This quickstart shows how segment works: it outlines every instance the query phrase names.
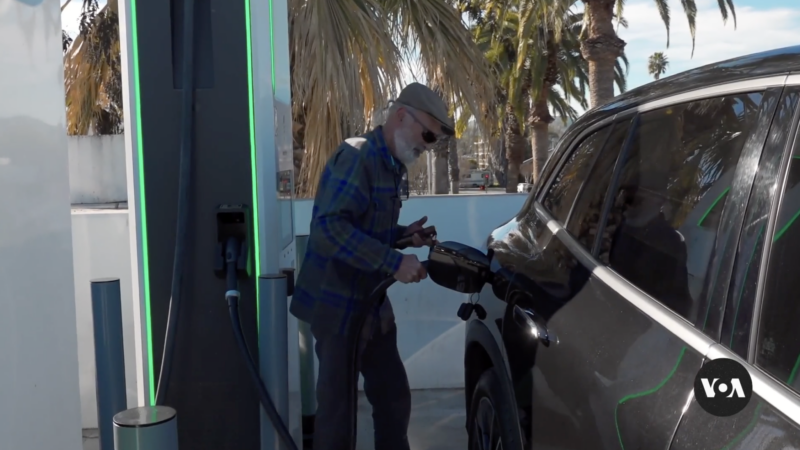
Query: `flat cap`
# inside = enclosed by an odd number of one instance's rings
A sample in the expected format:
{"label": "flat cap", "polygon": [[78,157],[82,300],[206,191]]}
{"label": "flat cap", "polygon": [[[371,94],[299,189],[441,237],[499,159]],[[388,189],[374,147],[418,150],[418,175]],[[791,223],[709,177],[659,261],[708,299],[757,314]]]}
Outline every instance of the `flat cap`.
{"label": "flat cap", "polygon": [[450,136],[454,134],[454,125],[448,113],[448,109],[442,99],[432,90],[428,86],[415,82],[406,86],[401,92],[396,100],[396,102],[426,113],[441,123],[441,131],[446,135]]}

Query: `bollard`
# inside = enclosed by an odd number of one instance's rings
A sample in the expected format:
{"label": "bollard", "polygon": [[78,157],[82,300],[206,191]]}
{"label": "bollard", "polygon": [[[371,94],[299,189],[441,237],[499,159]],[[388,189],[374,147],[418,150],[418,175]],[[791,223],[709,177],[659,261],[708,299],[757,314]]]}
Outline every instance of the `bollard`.
{"label": "bollard", "polygon": [[[288,394],[288,313],[287,278],[285,274],[275,274],[273,275],[261,275],[258,279],[258,287],[260,299],[259,316],[258,356],[260,375],[280,417],[288,424],[289,401]],[[273,425],[262,408],[261,413],[261,450],[287,450],[286,446],[281,440]]]}
{"label": "bollard", "polygon": [[135,408],[120,412],[113,417],[114,433],[114,450],[178,450],[177,414],[174,409],[166,406],[148,406]]}
{"label": "bollard", "polygon": [[94,335],[96,375],[96,397],[100,450],[113,450],[113,434],[112,429],[114,415],[127,409],[123,338],[120,281],[117,277],[91,280],[91,293]]}

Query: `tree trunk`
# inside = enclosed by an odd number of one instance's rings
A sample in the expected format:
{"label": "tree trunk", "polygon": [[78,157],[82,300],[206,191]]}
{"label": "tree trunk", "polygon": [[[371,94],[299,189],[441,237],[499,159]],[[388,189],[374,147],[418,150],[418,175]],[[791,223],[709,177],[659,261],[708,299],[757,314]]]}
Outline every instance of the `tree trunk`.
{"label": "tree trunk", "polygon": [[448,160],[450,180],[450,194],[459,194],[460,172],[459,157],[456,137],[449,138]]}
{"label": "tree trunk", "polygon": [[616,34],[613,24],[613,10],[616,0],[583,0],[585,5],[585,11],[589,18],[588,37],[581,42],[581,52],[583,56],[589,63],[590,108],[609,102],[614,96],[614,71],[616,60],[622,53],[626,44]]}
{"label": "tree trunk", "polygon": [[548,131],[549,123],[542,121],[538,121],[531,124],[531,141],[533,157],[531,182],[536,183],[548,158],[549,152],[549,140]]}
{"label": "tree trunk", "polygon": [[553,33],[549,32],[547,44],[547,68],[542,81],[542,85],[538,92],[537,98],[533,99],[533,104],[528,117],[528,123],[531,128],[532,170],[531,182],[536,183],[547,161],[550,147],[549,126],[554,120],[549,110],[548,97],[550,89],[557,83],[559,74],[557,49]]}
{"label": "tree trunk", "polygon": [[524,141],[518,119],[511,104],[507,104],[506,109],[505,149],[508,162],[506,185],[506,193],[517,193],[517,186],[519,182],[520,168],[522,162],[524,150]]}
{"label": "tree trunk", "polygon": [[507,160],[505,156],[505,145],[504,147],[505,137],[503,132],[496,138],[491,138],[489,142],[489,167],[493,175],[499,186],[506,186]]}
{"label": "tree trunk", "polygon": [[433,152],[433,170],[434,190],[433,194],[440,195],[449,193],[448,162],[448,150],[450,138],[437,142],[432,150]]}

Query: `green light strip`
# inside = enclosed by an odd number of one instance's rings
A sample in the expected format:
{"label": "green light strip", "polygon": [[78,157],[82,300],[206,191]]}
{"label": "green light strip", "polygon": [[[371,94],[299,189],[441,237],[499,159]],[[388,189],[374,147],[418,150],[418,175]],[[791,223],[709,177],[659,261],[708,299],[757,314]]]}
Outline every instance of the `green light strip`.
{"label": "green light strip", "polygon": [[255,129],[256,131],[253,68],[252,47],[251,23],[250,0],[245,0],[245,18],[247,58],[248,97],[249,109],[249,127],[251,151],[252,203],[253,237],[255,260],[255,269],[257,320],[257,330],[260,330],[260,294],[258,284],[258,278],[261,274],[260,265],[259,213],[258,204],[258,179],[256,142]]}
{"label": "green light strip", "polygon": [[624,446],[618,420],[618,410],[619,406],[628,401],[637,398],[649,395],[654,393],[661,389],[675,374],[688,348],[684,347],[681,350],[679,357],[671,371],[658,385],[651,389],[638,393],[628,395],[620,400],[615,407],[614,416],[615,424],[620,446],[624,450]]}
{"label": "green light strip", "polygon": [[741,432],[730,442],[724,447],[720,450],[727,450],[737,443],[753,429],[759,416],[760,411],[763,405],[760,401],[755,410],[753,417],[745,429]]}
{"label": "green light strip", "polygon": [[132,31],[132,41],[134,84],[137,143],[139,194],[139,226],[141,239],[142,257],[142,266],[144,286],[146,338],[146,345],[148,362],[149,396],[150,406],[155,405],[155,376],[154,371],[150,288],[148,239],[144,168],[144,162],[142,128],[141,97],[139,66],[138,35],[136,0],[130,0],[130,4]]}
{"label": "green light strip", "polygon": [[701,226],[704,221],[713,209],[722,198],[729,192],[730,188],[731,187],[728,187],[717,197],[698,222],[697,226]]}
{"label": "green light strip", "polygon": [[800,211],[797,211],[784,227],[776,233],[773,239],[773,243],[779,240],[791,226],[800,216]]}

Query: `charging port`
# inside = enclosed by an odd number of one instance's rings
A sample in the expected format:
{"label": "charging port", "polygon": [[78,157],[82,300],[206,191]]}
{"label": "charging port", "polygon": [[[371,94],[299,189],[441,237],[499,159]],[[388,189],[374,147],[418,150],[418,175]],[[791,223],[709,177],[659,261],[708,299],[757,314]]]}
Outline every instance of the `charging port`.
{"label": "charging port", "polygon": [[215,275],[220,278],[226,278],[226,246],[230,238],[234,238],[239,244],[240,249],[237,261],[237,273],[240,280],[251,276],[252,268],[249,247],[252,237],[251,220],[250,211],[247,205],[241,204],[225,204],[217,207],[216,214],[216,237],[217,241],[214,262]]}

